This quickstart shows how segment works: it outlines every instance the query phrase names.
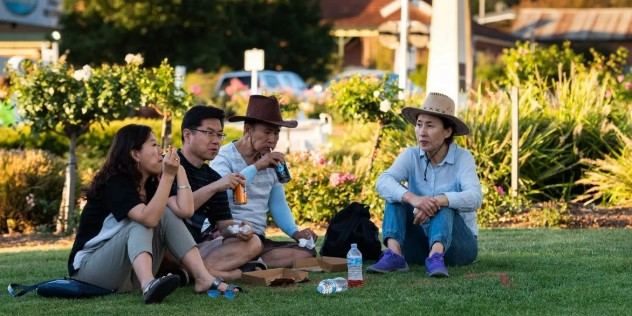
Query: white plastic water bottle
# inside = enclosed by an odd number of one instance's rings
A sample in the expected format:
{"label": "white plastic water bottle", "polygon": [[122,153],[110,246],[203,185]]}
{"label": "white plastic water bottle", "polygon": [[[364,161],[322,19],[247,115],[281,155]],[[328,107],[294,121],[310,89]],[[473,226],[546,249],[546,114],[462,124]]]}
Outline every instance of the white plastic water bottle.
{"label": "white plastic water bottle", "polygon": [[348,278],[348,287],[359,287],[363,286],[363,262],[362,255],[358,248],[356,243],[351,244],[351,248],[347,254]]}
{"label": "white plastic water bottle", "polygon": [[317,287],[317,292],[323,294],[330,294],[344,291],[348,289],[347,280],[341,277],[338,277],[334,279],[326,279],[321,281]]}

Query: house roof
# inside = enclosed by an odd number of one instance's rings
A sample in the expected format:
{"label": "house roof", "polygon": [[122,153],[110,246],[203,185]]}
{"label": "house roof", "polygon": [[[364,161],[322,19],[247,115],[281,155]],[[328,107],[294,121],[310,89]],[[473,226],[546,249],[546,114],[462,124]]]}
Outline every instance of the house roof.
{"label": "house roof", "polygon": [[609,41],[632,40],[632,8],[598,8],[582,9],[522,8],[517,14],[512,33],[522,39],[533,39],[537,41],[555,41],[560,40],[583,41]]}
{"label": "house roof", "polygon": [[[393,2],[393,0],[320,0],[320,4],[324,21],[332,24],[337,28],[354,28],[377,29],[380,24],[387,21],[400,21],[400,9],[395,10],[388,16],[382,17],[380,10]],[[409,19],[419,21],[428,25],[430,22],[430,16],[424,13],[418,8],[409,3]]]}

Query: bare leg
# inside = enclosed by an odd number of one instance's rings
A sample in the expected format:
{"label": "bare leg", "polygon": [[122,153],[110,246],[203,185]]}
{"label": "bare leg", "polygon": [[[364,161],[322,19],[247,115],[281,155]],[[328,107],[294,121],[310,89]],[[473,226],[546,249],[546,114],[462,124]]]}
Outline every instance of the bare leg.
{"label": "bare leg", "polygon": [[[196,292],[204,292],[210,289],[212,283],[216,276],[211,275],[204,265],[197,247],[193,247],[182,259],[182,264],[192,273],[192,277],[195,279],[194,290]],[[223,291],[227,288],[228,284],[222,283],[218,286],[218,290]]]}
{"label": "bare leg", "polygon": [[145,289],[148,284],[154,279],[152,272],[152,257],[148,252],[143,252],[138,255],[134,260],[132,264],[137,277],[141,285],[141,289]]}
{"label": "bare leg", "polygon": [[393,251],[395,253],[401,256],[402,256],[402,251],[399,242],[393,238],[388,238],[387,241],[387,247]]}
{"label": "bare leg", "polygon": [[221,277],[227,280],[232,280],[241,278],[241,271],[237,268],[259,256],[262,246],[259,238],[252,238],[248,241],[244,242],[235,238],[224,239],[222,246],[213,248],[207,247],[200,243],[200,253],[206,266],[210,273]]}
{"label": "bare leg", "polygon": [[274,268],[288,267],[292,267],[296,259],[311,258],[315,257],[309,252],[297,249],[285,248],[280,248],[269,251],[261,256],[263,260],[269,267]]}

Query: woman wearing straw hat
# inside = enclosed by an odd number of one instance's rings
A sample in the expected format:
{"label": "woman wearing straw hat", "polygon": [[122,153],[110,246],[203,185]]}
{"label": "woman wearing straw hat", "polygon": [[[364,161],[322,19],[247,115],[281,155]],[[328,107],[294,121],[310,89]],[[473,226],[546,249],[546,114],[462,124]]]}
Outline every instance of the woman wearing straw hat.
{"label": "woman wearing straw hat", "polygon": [[[445,265],[467,265],[474,261],[478,253],[476,213],[482,202],[482,193],[473,156],[469,151],[453,143],[453,137],[470,133],[467,125],[455,116],[455,105],[452,99],[440,93],[430,93],[424,101],[421,108],[405,107],[402,111],[403,116],[414,125],[418,146],[408,148],[398,156],[392,166],[379,176],[376,185],[377,192],[387,201],[382,228],[384,244],[389,248],[383,252],[378,262],[367,268],[367,272],[383,273],[392,272],[405,272],[409,270],[407,263],[425,264],[428,275],[436,277],[448,277],[448,272]],[[401,184],[406,181],[407,187]]]}
{"label": "woman wearing straw hat", "polygon": [[268,267],[291,267],[296,259],[314,257],[316,253],[314,248],[301,247],[297,242],[283,242],[273,241],[265,237],[265,231],[267,224],[267,214],[269,210],[277,226],[290,237],[297,241],[316,241],[317,235],[310,229],[299,230],[295,222],[286,200],[283,184],[279,180],[274,170],[277,166],[285,161],[282,153],[273,151],[277,144],[281,127],[294,128],[298,125],[297,121],[286,121],[282,119],[279,103],[275,97],[252,95],[249,99],[246,116],[229,116],[228,121],[233,122],[244,121],[244,129],[242,138],[232,143],[222,146],[217,156],[211,163],[211,167],[223,176],[230,173],[240,173],[246,178],[247,203],[242,205],[235,205],[231,190],[227,191],[229,198],[229,204],[234,220],[241,221],[248,221],[262,242],[263,248],[261,257]]}

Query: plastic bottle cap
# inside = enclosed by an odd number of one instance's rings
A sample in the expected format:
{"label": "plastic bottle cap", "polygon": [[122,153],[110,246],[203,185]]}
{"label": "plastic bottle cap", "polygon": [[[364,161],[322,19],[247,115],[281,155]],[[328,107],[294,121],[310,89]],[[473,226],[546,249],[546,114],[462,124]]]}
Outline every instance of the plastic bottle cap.
{"label": "plastic bottle cap", "polygon": [[323,286],[318,286],[317,288],[317,292],[322,293],[324,289]]}
{"label": "plastic bottle cap", "polygon": [[353,248],[357,248],[357,244],[356,243],[352,243],[351,246]]}

